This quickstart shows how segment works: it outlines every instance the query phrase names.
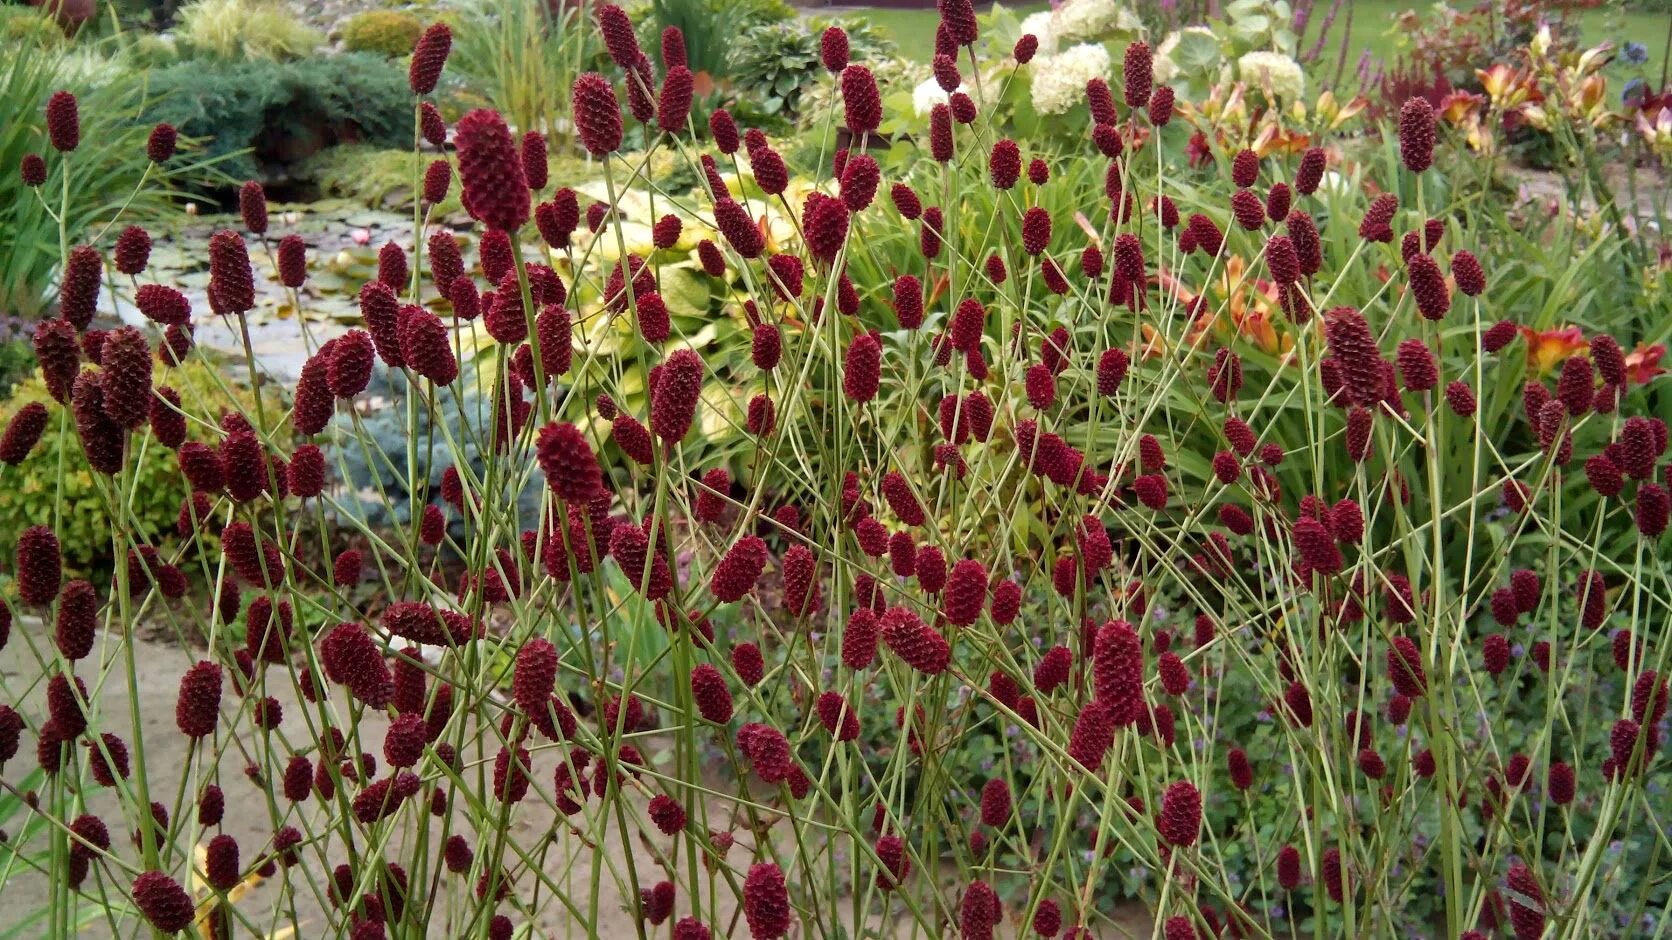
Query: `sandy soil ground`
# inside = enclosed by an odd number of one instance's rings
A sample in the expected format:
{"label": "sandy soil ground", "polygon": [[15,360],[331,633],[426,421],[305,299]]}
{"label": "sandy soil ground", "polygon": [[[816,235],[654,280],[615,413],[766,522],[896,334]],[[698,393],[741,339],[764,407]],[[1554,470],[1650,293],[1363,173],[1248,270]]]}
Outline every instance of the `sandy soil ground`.
{"label": "sandy soil ground", "polygon": [[[524,871],[517,879],[518,899],[539,911],[534,918],[506,907],[513,920],[532,929],[517,936],[636,938],[635,905],[617,885],[628,884],[627,867],[631,863],[641,884],[651,884],[665,877],[660,865],[673,845],[669,838],[623,844],[618,826],[608,824],[600,853],[547,804],[531,796],[510,813],[507,831],[514,843],[539,863],[548,883],[536,890],[536,878]],[[272,830],[267,789],[247,778],[246,771],[258,751],[249,737],[220,735],[217,749],[190,746],[174,722],[179,677],[196,658],[172,643],[143,641],[135,647],[138,711],[146,745],[146,762],[151,798],[165,803],[175,826],[192,826],[193,789],[217,774],[226,796],[226,813],[219,830],[236,837],[247,860],[268,843]],[[265,936],[295,913],[302,937],[337,936],[336,918],[328,915],[322,873],[343,858],[312,856],[285,878],[263,880],[236,901],[241,923],[235,936]],[[37,655],[50,652],[50,641],[38,623],[23,622],[0,655],[0,693],[36,721],[45,707]],[[103,685],[89,690],[99,702],[100,725],[133,740],[127,711],[128,687],[121,643],[102,635],[94,654],[115,663]],[[14,924],[54,903],[47,873],[19,863],[2,874],[4,920]],[[276,685],[271,691],[284,707],[285,720],[274,733],[293,745],[311,739],[301,703]],[[598,923],[588,924],[551,898],[554,886],[586,910],[594,854],[602,863]],[[716,935],[748,935],[740,918],[732,927],[736,901],[722,893],[705,901],[704,919],[717,926]],[[21,752],[0,774],[0,783],[17,788],[34,769],[33,734],[26,731]],[[1140,905],[1117,911],[1118,930],[1105,929],[1103,936],[1149,936],[1152,922]],[[105,788],[85,792],[85,809],[111,822],[120,818],[117,791]],[[363,749],[379,755],[387,720],[380,715],[365,715],[359,724]],[[911,918],[873,918],[865,931],[874,936],[911,936]],[[534,777],[549,784],[558,759],[554,748],[535,755]],[[711,828],[726,828],[731,808],[715,803],[701,809]],[[83,932],[102,934],[111,929],[90,904],[81,904],[78,912],[92,921]],[[747,858],[748,827],[740,825],[730,863],[741,866]],[[138,857],[122,827],[112,826],[114,842],[125,860]],[[476,845],[480,838],[461,811],[448,822]],[[113,867],[105,869],[105,883],[115,891],[133,876]],[[21,833],[25,817],[21,813],[2,822],[9,834]],[[51,932],[44,921],[13,936],[48,936]],[[393,840],[417,839],[415,825],[396,832]],[[440,923],[442,906],[428,936],[449,936]],[[631,804],[641,819],[647,797],[639,793]],[[479,755],[466,755],[466,774],[474,774]],[[230,688],[223,697],[223,709],[238,707]],[[410,855],[401,844],[387,849],[389,855]],[[201,843],[215,834],[193,827]],[[45,844],[40,833],[29,842],[37,851]],[[676,916],[689,913],[686,899],[681,898]],[[332,705],[346,716],[346,703],[338,698]],[[439,842],[440,819],[428,837]],[[170,868],[182,871],[182,860],[175,857]],[[92,673],[84,661],[81,674]]]}

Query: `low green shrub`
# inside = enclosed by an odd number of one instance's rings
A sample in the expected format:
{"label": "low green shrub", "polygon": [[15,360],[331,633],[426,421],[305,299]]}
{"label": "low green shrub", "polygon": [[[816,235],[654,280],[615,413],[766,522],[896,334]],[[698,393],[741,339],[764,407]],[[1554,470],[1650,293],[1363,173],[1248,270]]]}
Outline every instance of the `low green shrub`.
{"label": "low green shrub", "polygon": [[178,12],[177,34],[181,43],[200,55],[221,59],[282,61],[300,58],[311,54],[323,41],[321,34],[301,21],[283,5],[265,0],[196,0]]}
{"label": "low green shrub", "polygon": [[[414,153],[410,150],[388,149],[360,144],[348,144],[330,148],[310,157],[295,168],[293,176],[313,182],[323,196],[354,201],[371,208],[409,206],[414,190],[415,174],[421,174],[434,155]],[[457,191],[450,191],[448,199],[438,208],[443,214],[459,210]]]}
{"label": "low green shrub", "polygon": [[64,36],[61,30],[51,18],[43,14],[39,8],[20,6],[0,6],[0,39],[9,49],[54,49],[64,44]]}
{"label": "low green shrub", "polygon": [[[54,414],[39,444],[19,466],[0,465],[0,554],[11,557],[19,533],[31,525],[51,524],[56,513],[61,520],[58,525],[66,565],[81,572],[104,572],[113,561],[109,479],[90,470],[82,454],[73,419],[50,398],[38,373],[19,383],[11,397],[0,406],[0,422],[6,421],[28,402],[46,402]],[[138,458],[130,457],[128,484],[121,497],[128,504],[120,515],[136,543],[159,545],[174,541],[177,516],[188,490],[172,452],[146,437],[136,437],[132,446]],[[221,383],[226,379],[214,366],[194,358],[179,368],[158,367],[157,382],[175,387],[189,413],[213,414],[232,400],[254,415],[253,397],[243,388],[234,389],[237,399],[228,399]],[[200,426],[193,425],[191,439],[206,440]]]}
{"label": "low green shrub", "polygon": [[356,14],[348,19],[342,29],[342,43],[348,51],[374,54],[394,58],[409,55],[425,25],[415,16],[398,10],[368,10]]}
{"label": "low green shrub", "polygon": [[411,100],[404,69],[383,58],[360,52],[293,62],[186,62],[154,73],[150,80],[151,97],[144,114],[147,121],[167,121],[186,135],[203,138],[208,156],[226,158],[225,171],[235,177],[250,178],[259,175],[261,163],[292,162],[336,142],[362,142],[390,147],[410,140]]}

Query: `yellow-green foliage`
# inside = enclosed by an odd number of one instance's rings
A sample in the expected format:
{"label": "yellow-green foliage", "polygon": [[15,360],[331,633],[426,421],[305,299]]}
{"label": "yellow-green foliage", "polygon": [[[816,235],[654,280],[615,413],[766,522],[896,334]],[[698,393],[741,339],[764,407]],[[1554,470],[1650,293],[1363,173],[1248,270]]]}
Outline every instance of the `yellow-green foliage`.
{"label": "yellow-green foliage", "polygon": [[406,56],[411,52],[424,27],[420,19],[409,13],[392,10],[368,10],[349,17],[342,29],[342,39],[346,49],[392,57]]}
{"label": "yellow-green foliage", "polygon": [[[322,193],[331,197],[349,200],[374,208],[410,207],[415,180],[420,178],[426,166],[437,157],[433,152],[415,153],[409,150],[387,149],[361,144],[349,144],[329,148],[308,158],[298,167],[297,176],[313,180]],[[443,214],[460,211],[456,181],[446,200],[437,208]]]}
{"label": "yellow-green foliage", "polygon": [[172,37],[166,38],[156,34],[135,31],[128,34],[129,42],[125,50],[125,60],[130,68],[138,69],[151,68],[163,68],[174,64],[180,59],[180,49]]}
{"label": "yellow-green foliage", "polygon": [[[62,493],[61,517],[56,527],[67,566],[78,571],[107,568],[113,560],[109,500],[113,496],[112,478],[91,471],[83,456],[72,419],[48,394],[38,373],[17,386],[15,394],[0,407],[0,420],[8,421],[16,410],[32,400],[46,403],[52,415],[41,440],[26,460],[16,466],[0,465],[0,556],[11,558],[17,537],[27,526],[54,522],[54,492]],[[128,511],[122,514],[138,539],[160,545],[174,541],[176,517],[188,490],[172,451],[156,443],[143,429],[132,436],[123,489]],[[230,403],[218,382],[225,379],[213,368],[195,359],[178,368],[157,367],[156,382],[176,388],[189,415],[217,415]],[[210,441],[201,424],[192,422],[189,437]],[[253,414],[253,397],[239,389],[238,398],[247,404],[240,410]],[[56,486],[61,457],[64,480],[61,491]],[[276,403],[269,402],[269,414],[277,414]]]}
{"label": "yellow-green foliage", "polygon": [[17,50],[37,48],[56,48],[64,43],[64,35],[54,21],[37,7],[15,6],[0,7],[0,45]]}
{"label": "yellow-green foliage", "polygon": [[323,42],[320,34],[300,21],[283,4],[266,0],[195,0],[180,11],[177,20],[177,34],[181,43],[198,54],[223,59],[280,61],[302,57],[312,53]]}
{"label": "yellow-green foliage", "polygon": [[[410,206],[416,172],[420,178],[424,168],[438,156],[429,150],[416,154],[410,150],[388,149],[362,144],[347,144],[326,149],[302,162],[296,171],[299,178],[312,180],[324,195],[353,201],[374,208],[396,208]],[[561,186],[576,186],[601,177],[596,164],[565,152],[551,154],[548,163],[549,189]],[[664,150],[652,155],[647,174],[659,180],[678,167],[677,155]],[[436,208],[439,215],[453,214],[463,210],[458,201],[459,191],[456,178],[447,199]]]}

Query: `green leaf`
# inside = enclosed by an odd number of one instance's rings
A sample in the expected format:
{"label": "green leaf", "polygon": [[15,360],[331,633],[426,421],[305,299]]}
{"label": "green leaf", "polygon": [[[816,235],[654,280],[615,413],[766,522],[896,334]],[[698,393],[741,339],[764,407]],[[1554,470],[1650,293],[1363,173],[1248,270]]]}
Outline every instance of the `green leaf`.
{"label": "green leaf", "polygon": [[1234,39],[1251,45],[1256,43],[1270,30],[1271,20],[1265,15],[1255,15],[1233,20],[1231,24],[1231,31]]}
{"label": "green leaf", "polygon": [[1197,31],[1184,31],[1179,36],[1179,40],[1170,55],[1171,59],[1180,70],[1188,75],[1203,74],[1219,64],[1223,57],[1220,44],[1216,38],[1211,35]]}
{"label": "green leaf", "polygon": [[663,297],[671,313],[682,316],[705,317],[708,313],[710,297],[710,278],[688,267],[662,267],[661,287]]}

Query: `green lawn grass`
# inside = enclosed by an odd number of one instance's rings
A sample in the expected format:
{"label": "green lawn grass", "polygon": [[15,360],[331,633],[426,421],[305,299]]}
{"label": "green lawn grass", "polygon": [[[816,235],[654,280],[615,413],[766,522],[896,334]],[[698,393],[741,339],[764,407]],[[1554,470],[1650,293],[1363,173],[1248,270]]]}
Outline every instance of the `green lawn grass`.
{"label": "green lawn grass", "polygon": [[[1328,63],[1332,73],[1340,45],[1341,31],[1345,28],[1348,36],[1347,73],[1349,78],[1363,51],[1368,50],[1374,58],[1385,61],[1395,58],[1403,47],[1396,19],[1404,10],[1425,9],[1425,4],[1404,0],[1348,0],[1338,17],[1320,61]],[[1621,47],[1627,40],[1644,44],[1649,52],[1649,62],[1657,74],[1667,51],[1668,14],[1622,12],[1613,4],[1603,8],[1586,11],[1581,15],[1581,45],[1587,46],[1610,41]],[[1302,51],[1309,51],[1316,41],[1328,3],[1320,1],[1301,45]],[[1346,21],[1349,6],[1352,10],[1351,22]]]}
{"label": "green lawn grass", "polygon": [[[1366,49],[1377,59],[1388,60],[1401,50],[1395,18],[1402,10],[1423,8],[1425,4],[1411,0],[1348,0],[1338,18],[1324,56],[1333,71],[1342,28],[1348,32],[1348,76]],[[1641,43],[1648,47],[1652,71],[1657,74],[1667,52],[1668,14],[1622,12],[1612,5],[1582,14],[1583,44],[1612,41],[1619,45],[1629,40]],[[866,9],[858,15],[892,36],[904,56],[926,63],[932,56],[936,14],[932,9],[924,10]],[[1303,38],[1302,49],[1311,49],[1329,4],[1326,0],[1320,0],[1307,36]],[[1005,3],[1019,17],[1046,8],[1046,2]],[[1352,9],[1351,23],[1347,23],[1347,7]],[[978,8],[986,10],[987,4],[978,2]]]}
{"label": "green lawn grass", "polygon": [[[911,59],[927,63],[932,57],[937,14],[933,9],[915,10],[881,9],[867,9],[858,14],[861,18],[889,34],[898,46],[900,54]],[[1047,8],[1049,4],[1043,0],[1031,0],[1031,2],[1001,4],[1020,18]],[[991,8],[991,2],[977,2],[978,10],[985,11]]]}

